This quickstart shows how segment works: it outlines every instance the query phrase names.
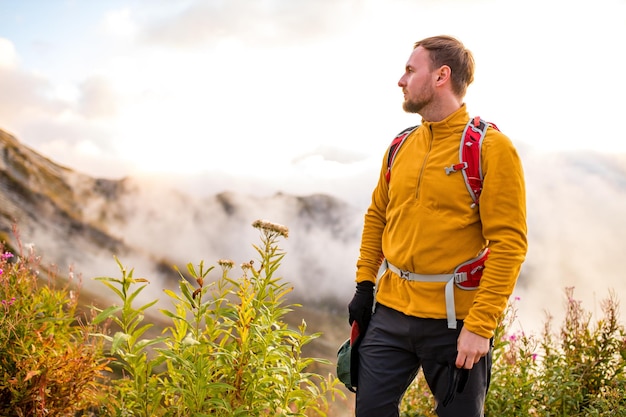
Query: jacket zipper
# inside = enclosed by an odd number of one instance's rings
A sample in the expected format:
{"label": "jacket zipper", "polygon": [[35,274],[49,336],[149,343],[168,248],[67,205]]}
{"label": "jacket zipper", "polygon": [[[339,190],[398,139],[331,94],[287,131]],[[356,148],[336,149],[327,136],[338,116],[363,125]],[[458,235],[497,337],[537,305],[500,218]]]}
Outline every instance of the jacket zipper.
{"label": "jacket zipper", "polygon": [[416,199],[419,200],[421,188],[421,184],[424,171],[425,171],[425,167],[429,157],[431,150],[432,150],[433,140],[432,126],[429,126],[430,137],[428,140],[428,149],[424,157],[422,165],[420,171],[418,175],[418,179],[416,193]]}

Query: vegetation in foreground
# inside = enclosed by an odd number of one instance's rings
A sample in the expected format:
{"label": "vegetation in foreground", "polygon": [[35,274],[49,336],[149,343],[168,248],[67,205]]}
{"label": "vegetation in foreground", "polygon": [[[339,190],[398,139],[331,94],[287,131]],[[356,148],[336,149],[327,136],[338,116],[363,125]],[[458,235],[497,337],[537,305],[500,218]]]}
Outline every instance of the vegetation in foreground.
{"label": "vegetation in foreground", "polygon": [[[520,332],[510,332],[516,319],[516,299],[511,303],[497,329],[494,338],[492,379],[486,402],[485,417],[513,417],[526,416],[559,417],[626,416],[626,333],[619,319],[619,307],[613,292],[602,302],[603,316],[594,322],[591,314],[583,309],[580,301],[574,299],[574,288],[565,288],[566,299],[564,320],[557,332],[552,329],[552,319],[548,317],[540,334],[530,335]],[[424,378],[420,375],[408,390],[401,407],[401,417],[436,417],[433,411],[434,401],[427,388]]]}
{"label": "vegetation in foreground", "polygon": [[[190,264],[180,273],[179,291],[165,290],[174,307],[158,311],[169,324],[163,334],[150,338],[152,324],[144,319],[156,306],[156,300],[137,306],[148,280],[135,277],[118,262],[122,276],[97,278],[119,299],[119,304],[85,313],[78,304],[79,283],[70,281],[59,285],[54,278],[40,278],[40,261],[30,249],[0,249],[0,415],[5,416],[327,416],[329,402],[344,394],[333,376],[322,376],[310,370],[328,360],[303,356],[302,348],[321,334],[307,334],[304,321],[296,330],[287,326],[282,317],[297,306],[286,302],[291,288],[275,275],[285,254],[278,246],[278,239],[287,237],[287,228],[259,220],[252,225],[261,231],[261,245],[254,246],[259,255],[258,265],[253,261],[241,265],[242,276],[231,278],[235,263],[226,259],[217,262],[218,268]],[[618,303],[612,293],[603,303],[603,316],[594,321],[574,297],[574,290],[568,287],[565,319],[556,332],[549,317],[541,334],[533,335],[510,331],[516,318],[515,299],[504,316],[494,338],[494,367],[485,416],[626,416],[626,333],[619,319]],[[401,416],[434,416],[433,401],[422,377],[418,377],[402,401]],[[218,272],[218,279],[208,277]]]}
{"label": "vegetation in foreground", "polygon": [[91,334],[96,328],[88,318],[78,312],[78,292],[70,289],[72,282],[65,283],[64,287],[57,287],[54,279],[40,278],[39,261],[31,249],[19,250],[20,255],[0,248],[0,416],[72,416],[84,410],[88,410],[106,398],[108,387],[103,376],[108,370],[109,360],[103,352],[103,342]]}
{"label": "vegetation in foreground", "polygon": [[305,357],[301,348],[321,335],[307,334],[305,321],[295,329],[289,328],[282,318],[298,305],[286,303],[286,296],[293,290],[275,274],[285,254],[278,246],[278,239],[289,235],[286,227],[263,221],[257,221],[252,225],[261,232],[261,245],[254,245],[260,259],[241,265],[242,276],[236,279],[229,277],[235,264],[229,260],[217,261],[221,271],[219,279],[208,279],[215,267],[188,264],[186,273],[180,271],[179,292],[165,290],[174,308],[159,311],[169,323],[162,336],[148,337],[152,323],[146,322],[145,317],[158,300],[135,306],[148,283],[148,279],[135,277],[118,262],[122,277],[97,277],[119,300],[119,304],[97,310],[89,317],[81,316],[77,309],[77,296],[69,287],[55,288],[52,282],[42,286],[37,273],[38,259],[4,252],[0,260],[0,297],[2,301],[0,337],[3,348],[0,352],[0,416],[69,416],[86,415],[109,416],[186,416],[326,416],[329,402],[342,393],[337,379],[332,374],[325,377],[309,370],[317,363],[331,363],[324,359]]}

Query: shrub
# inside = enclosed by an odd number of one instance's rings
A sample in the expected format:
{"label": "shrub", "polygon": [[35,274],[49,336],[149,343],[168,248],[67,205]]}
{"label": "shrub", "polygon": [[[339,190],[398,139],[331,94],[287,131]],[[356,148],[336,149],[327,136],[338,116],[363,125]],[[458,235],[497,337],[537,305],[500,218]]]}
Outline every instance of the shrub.
{"label": "shrub", "polygon": [[39,258],[29,249],[27,255],[13,253],[0,245],[0,416],[73,416],[92,408],[96,408],[106,391],[102,372],[106,370],[108,361],[103,355],[101,342],[89,335],[96,330],[89,322],[88,318],[82,317],[78,309],[78,290],[70,290],[70,283],[56,289],[56,275],[52,273],[46,284],[39,277]]}
{"label": "shrub", "polygon": [[[516,299],[510,304],[495,333],[494,340],[492,379],[485,407],[485,417],[550,416],[586,417],[591,416],[626,416],[626,333],[619,321],[619,308],[613,292],[602,303],[603,316],[593,323],[590,314],[583,309],[580,301],[573,299],[573,288],[566,288],[566,314],[558,332],[552,331],[552,318],[548,317],[540,335],[528,335],[522,332],[511,332],[511,327],[516,318]],[[406,393],[401,406],[402,415],[432,416],[433,400],[422,377],[418,377]]]}
{"label": "shrub", "polygon": [[437,417],[435,411],[435,402],[424,377],[421,369],[416,378],[407,390],[401,404],[400,417]]}
{"label": "shrub", "polygon": [[626,334],[623,326],[619,323],[618,304],[612,293],[602,303],[603,316],[593,323],[590,314],[583,309],[580,301],[573,299],[573,288],[566,288],[566,308],[564,320],[557,334],[552,329],[552,320],[549,316],[545,323],[543,332],[537,337],[528,337],[523,334],[519,337],[507,336],[505,326],[500,326],[495,351],[502,360],[495,361],[492,383],[486,406],[486,415],[494,416],[521,415],[556,416],[626,416],[624,395],[626,383]]}
{"label": "shrub", "polygon": [[285,255],[276,242],[289,233],[285,227],[258,220],[252,225],[261,231],[261,246],[254,246],[260,257],[258,267],[253,260],[242,265],[243,276],[235,280],[229,276],[234,264],[227,260],[218,261],[222,274],[216,279],[210,280],[209,275],[215,268],[206,268],[201,261],[197,268],[192,264],[187,264],[187,275],[180,272],[179,293],[169,290],[165,291],[173,303],[173,310],[159,310],[171,323],[165,330],[166,336],[141,339],[152,325],[143,323],[145,312],[155,304],[156,300],[135,308],[132,303],[148,284],[146,279],[133,278],[133,271],[127,272],[119,262],[122,278],[98,278],[121,299],[121,305],[101,310],[94,322],[111,319],[119,330],[111,336],[103,334],[123,371],[123,378],[111,381],[115,399],[109,406],[109,413],[118,416],[291,416],[326,415],[329,397],[339,392],[337,378],[326,377],[307,371],[314,362],[328,362],[321,359],[303,357],[301,348],[320,335],[307,335],[304,321],[297,329],[290,329],[282,318],[297,305],[285,304],[285,298],[292,289],[274,275]]}

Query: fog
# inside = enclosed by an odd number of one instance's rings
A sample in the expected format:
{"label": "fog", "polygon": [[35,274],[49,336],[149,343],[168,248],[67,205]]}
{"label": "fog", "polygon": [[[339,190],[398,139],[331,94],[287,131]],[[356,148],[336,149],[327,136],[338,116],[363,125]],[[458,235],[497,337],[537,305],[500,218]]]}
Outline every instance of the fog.
{"label": "fog", "polygon": [[[257,257],[251,245],[258,242],[258,232],[249,225],[260,218],[287,225],[291,236],[280,245],[287,253],[280,271],[282,277],[294,285],[294,295],[312,303],[332,304],[342,315],[352,295],[363,218],[375,180],[376,172],[326,183],[303,184],[298,188],[286,178],[283,186],[260,180],[243,180],[209,177],[195,180],[197,190],[190,193],[189,184],[179,186],[179,192],[163,192],[163,183],[154,179],[149,185],[144,179],[138,182],[136,192],[119,203],[127,215],[123,222],[109,222],[110,230],[134,247],[142,247],[146,252],[183,262],[213,262],[221,258],[230,258],[238,264]],[[582,152],[560,153],[542,153],[523,147],[519,150],[523,159],[527,185],[528,227],[529,252],[513,296],[518,298],[519,327],[528,332],[540,330],[547,314],[553,315],[557,324],[562,317],[565,303],[565,288],[574,286],[574,296],[582,301],[584,308],[598,316],[601,312],[601,302],[614,290],[622,306],[626,301],[626,284],[621,272],[621,261],[626,252],[623,237],[626,231],[626,163],[622,156]],[[232,191],[215,196],[221,187],[232,187]],[[310,197],[311,193],[322,192],[332,198]]]}
{"label": "fog", "polygon": [[[113,256],[117,256],[126,268],[152,281],[143,298],[165,298],[162,289],[175,287],[179,276],[171,267],[185,271],[187,263],[215,265],[218,259],[231,259],[237,265],[259,258],[252,245],[259,243],[259,232],[250,225],[258,218],[288,226],[289,238],[278,243],[287,254],[278,273],[294,287],[293,297],[305,304],[329,308],[338,314],[346,314],[347,304],[352,297],[363,218],[379,169],[373,161],[368,172],[356,170],[351,174],[314,181],[296,176],[268,180],[262,176],[249,178],[217,174],[184,178],[128,178],[120,182],[119,194],[106,196],[94,193],[81,173],[69,181],[75,191],[85,224],[95,225],[113,237],[115,244],[106,248],[75,231],[67,231],[58,218],[24,228],[23,244],[33,243],[42,255],[62,272],[69,267],[82,277],[86,289],[101,294],[102,287],[92,279],[98,276],[121,276]],[[597,318],[601,313],[601,303],[613,290],[622,306],[626,301],[626,283],[622,276],[621,261],[626,253],[623,237],[626,233],[626,156],[590,152],[546,153],[519,146],[527,182],[528,235],[529,251],[513,296],[518,298],[518,326],[526,332],[539,331],[548,313],[558,322],[563,318],[566,288],[574,286],[574,297]]]}

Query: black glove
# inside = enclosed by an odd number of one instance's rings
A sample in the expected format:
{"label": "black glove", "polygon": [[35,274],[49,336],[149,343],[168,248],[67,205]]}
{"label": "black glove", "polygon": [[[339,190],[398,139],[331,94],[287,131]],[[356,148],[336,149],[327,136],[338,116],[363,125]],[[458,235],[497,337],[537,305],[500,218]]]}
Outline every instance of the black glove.
{"label": "black glove", "polygon": [[348,307],[349,313],[349,322],[350,326],[355,320],[359,327],[361,333],[364,333],[369,323],[372,312],[374,300],[374,283],[370,281],[365,281],[357,283],[355,294]]}

